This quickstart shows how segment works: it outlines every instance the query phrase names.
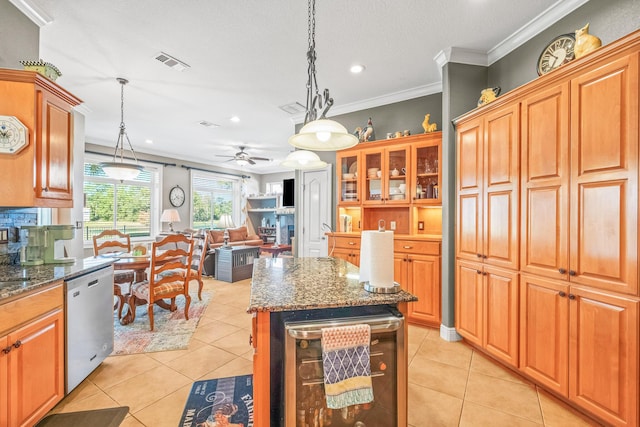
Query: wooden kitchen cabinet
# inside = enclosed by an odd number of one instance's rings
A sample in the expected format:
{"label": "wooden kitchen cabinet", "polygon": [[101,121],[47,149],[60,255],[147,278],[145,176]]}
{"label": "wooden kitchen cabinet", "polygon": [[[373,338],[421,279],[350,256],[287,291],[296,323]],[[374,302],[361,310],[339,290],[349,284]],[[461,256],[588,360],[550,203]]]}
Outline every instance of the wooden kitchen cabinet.
{"label": "wooden kitchen cabinet", "polygon": [[441,261],[440,242],[394,239],[394,280],[400,284],[402,288],[416,296],[418,300],[408,305],[408,322],[435,327],[439,327],[441,320]]}
{"label": "wooden kitchen cabinet", "polygon": [[424,140],[412,144],[411,162],[411,166],[409,170],[411,174],[409,190],[412,202],[416,206],[441,205],[440,189],[442,188],[441,183],[441,179],[440,168],[442,164],[442,140],[441,135],[435,134],[426,134]]}
{"label": "wooden kitchen cabinet", "polygon": [[459,260],[457,264],[456,273],[456,296],[455,317],[456,329],[461,336],[481,347],[488,353],[514,367],[518,367],[518,292],[518,273],[510,270],[498,268],[478,262],[470,262]]}
{"label": "wooden kitchen cabinet", "polygon": [[359,267],[360,255],[360,236],[339,236],[331,235],[329,241],[329,251],[334,257],[342,259],[351,263]]}
{"label": "wooden kitchen cabinet", "polygon": [[366,172],[363,174],[360,168],[361,163],[359,152],[350,151],[346,152],[338,151],[336,154],[336,162],[338,170],[337,178],[338,186],[338,204],[346,206],[353,205],[360,205],[361,197],[361,181],[366,176]]}
{"label": "wooden kitchen cabinet", "polygon": [[29,132],[29,144],[16,154],[0,154],[0,180],[13,183],[0,187],[0,197],[4,206],[25,207],[72,207],[73,177],[73,121],[72,108],[81,103],[79,99],[67,92],[55,83],[34,72],[4,69],[0,69],[0,109],[5,115],[13,115],[27,127]]}
{"label": "wooden kitchen cabinet", "polygon": [[461,259],[474,260],[505,268],[518,269],[519,235],[518,213],[519,209],[519,103],[514,103],[467,121],[461,122],[457,128],[457,201],[456,256]]}
{"label": "wooden kitchen cabinet", "polygon": [[[0,308],[3,330],[7,329],[0,337],[0,373],[4,373],[3,378],[7,379],[0,384],[0,408],[5,408],[0,415],[0,425],[12,427],[21,426],[33,426],[64,397],[64,323],[62,283],[35,294],[5,304]],[[9,323],[10,318],[15,320]]]}
{"label": "wooden kitchen cabinet", "polygon": [[[407,204],[410,199],[408,192],[410,188],[408,178],[407,167],[410,167],[410,144],[395,144],[385,148],[379,147],[362,150],[361,155],[363,164],[362,173],[367,175],[363,182],[362,197],[364,205],[381,205]],[[374,170],[379,171],[379,177]]]}

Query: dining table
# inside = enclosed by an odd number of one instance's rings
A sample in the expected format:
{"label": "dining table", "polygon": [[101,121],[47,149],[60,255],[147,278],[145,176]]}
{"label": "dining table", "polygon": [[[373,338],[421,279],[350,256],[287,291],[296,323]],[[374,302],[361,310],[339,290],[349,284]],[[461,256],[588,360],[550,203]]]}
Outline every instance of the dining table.
{"label": "dining table", "polygon": [[[134,282],[140,282],[146,280],[146,270],[151,268],[151,254],[141,255],[133,255],[129,253],[112,253],[99,255],[97,257],[108,257],[116,259],[113,264],[114,270],[129,270],[134,271]],[[125,314],[120,318],[120,322],[123,326],[132,322],[131,310],[136,308],[129,307]],[[154,303],[162,308],[171,311],[175,311],[175,306],[172,310],[171,304],[163,300],[158,300]],[[158,265],[164,264],[180,258],[180,256],[176,256],[155,260]],[[136,306],[147,304],[147,300],[137,299]]]}

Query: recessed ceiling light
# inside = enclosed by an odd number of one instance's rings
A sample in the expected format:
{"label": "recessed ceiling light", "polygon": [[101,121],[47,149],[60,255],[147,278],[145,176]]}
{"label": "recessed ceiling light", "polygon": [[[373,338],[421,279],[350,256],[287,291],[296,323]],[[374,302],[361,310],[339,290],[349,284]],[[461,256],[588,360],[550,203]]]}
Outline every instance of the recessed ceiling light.
{"label": "recessed ceiling light", "polygon": [[240,118],[237,116],[232,116],[229,120],[232,122],[236,123],[240,121]]}
{"label": "recessed ceiling light", "polygon": [[147,139],[146,138],[145,143],[149,144],[153,144],[153,140],[149,139]]}
{"label": "recessed ceiling light", "polygon": [[354,74],[358,74],[364,71],[365,70],[365,66],[360,64],[358,64],[351,66],[350,71],[350,72]]}

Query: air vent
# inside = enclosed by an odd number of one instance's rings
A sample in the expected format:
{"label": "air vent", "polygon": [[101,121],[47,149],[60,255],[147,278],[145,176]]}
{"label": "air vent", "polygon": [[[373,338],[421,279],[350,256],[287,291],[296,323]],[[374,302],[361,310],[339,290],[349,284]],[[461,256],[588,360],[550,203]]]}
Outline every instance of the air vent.
{"label": "air vent", "polygon": [[279,106],[280,109],[291,115],[295,115],[298,114],[303,113],[306,111],[306,107],[301,104],[297,102],[293,102],[295,103],[286,104],[286,105]]}
{"label": "air vent", "polygon": [[160,52],[154,56],[155,59],[161,62],[167,66],[175,70],[179,71],[183,71],[191,67],[189,65],[179,60],[172,56],[162,52]]}
{"label": "air vent", "polygon": [[205,127],[209,127],[214,128],[220,127],[220,125],[204,120],[197,122],[201,125]]}

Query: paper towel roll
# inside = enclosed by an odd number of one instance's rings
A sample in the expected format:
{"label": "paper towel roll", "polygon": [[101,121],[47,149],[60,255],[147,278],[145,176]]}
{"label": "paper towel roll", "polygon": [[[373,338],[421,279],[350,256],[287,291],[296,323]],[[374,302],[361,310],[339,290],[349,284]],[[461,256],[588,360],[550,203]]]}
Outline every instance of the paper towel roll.
{"label": "paper towel roll", "polygon": [[368,282],[371,286],[383,288],[390,288],[394,286],[394,248],[393,231],[363,231],[361,235],[360,262],[360,282]]}

